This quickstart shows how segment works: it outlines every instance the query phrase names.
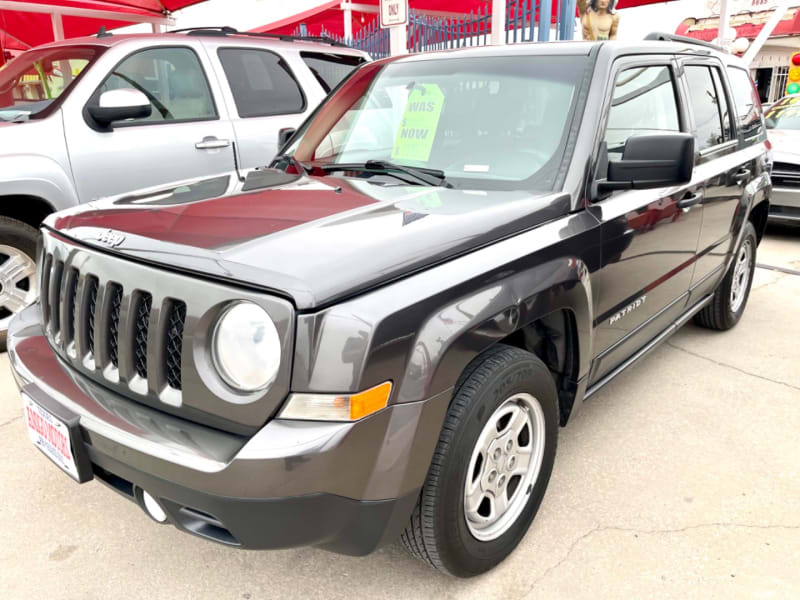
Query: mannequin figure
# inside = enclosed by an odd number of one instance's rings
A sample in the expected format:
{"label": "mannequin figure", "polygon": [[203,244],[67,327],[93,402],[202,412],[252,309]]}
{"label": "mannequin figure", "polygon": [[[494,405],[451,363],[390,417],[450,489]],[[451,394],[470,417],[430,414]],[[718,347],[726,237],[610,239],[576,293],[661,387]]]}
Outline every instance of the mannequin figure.
{"label": "mannequin figure", "polygon": [[619,21],[619,15],[615,11],[616,0],[578,0],[578,10],[580,15],[583,32],[583,40],[593,40],[591,41],[612,40],[616,39],[617,29]]}

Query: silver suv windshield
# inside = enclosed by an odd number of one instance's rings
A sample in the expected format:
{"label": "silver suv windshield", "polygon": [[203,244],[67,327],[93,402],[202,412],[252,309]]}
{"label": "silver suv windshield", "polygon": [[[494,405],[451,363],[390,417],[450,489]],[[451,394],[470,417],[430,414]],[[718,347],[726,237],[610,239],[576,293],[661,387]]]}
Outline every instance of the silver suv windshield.
{"label": "silver suv windshield", "polygon": [[374,173],[376,163],[385,163],[440,173],[451,184],[457,187],[496,189],[528,188],[551,189],[563,155],[567,134],[587,60],[581,56],[508,56],[413,61],[363,67],[341,87],[304,127],[286,153],[310,169],[318,168],[327,172],[335,171],[339,163],[349,172],[353,166],[366,165]]}
{"label": "silver suv windshield", "polygon": [[96,58],[101,53],[101,48],[93,47],[61,47],[27,51],[0,68],[0,121],[22,121],[39,116],[54,102],[66,94],[75,80]]}

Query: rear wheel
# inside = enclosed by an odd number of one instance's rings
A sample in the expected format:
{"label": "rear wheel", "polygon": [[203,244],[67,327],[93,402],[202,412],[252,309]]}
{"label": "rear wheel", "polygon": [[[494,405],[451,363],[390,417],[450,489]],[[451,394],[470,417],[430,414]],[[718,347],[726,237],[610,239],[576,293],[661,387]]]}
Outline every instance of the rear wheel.
{"label": "rear wheel", "polygon": [[8,325],[13,316],[37,299],[37,293],[35,256],[38,236],[36,229],[18,220],[0,216],[0,277],[0,352],[5,350]]}
{"label": "rear wheel", "polygon": [[456,388],[422,492],[402,539],[410,553],[437,569],[463,578],[486,572],[503,560],[520,542],[537,512],[548,484],[555,456],[558,427],[557,395],[553,379],[547,367],[534,355],[513,347],[498,345],[477,358],[468,368]]}
{"label": "rear wheel", "polygon": [[696,315],[694,320],[696,324],[709,329],[722,330],[730,329],[738,323],[745,309],[751,288],[756,261],[757,238],[753,224],[748,221],[745,225],[742,239],[726,274],[715,292],[711,302]]}

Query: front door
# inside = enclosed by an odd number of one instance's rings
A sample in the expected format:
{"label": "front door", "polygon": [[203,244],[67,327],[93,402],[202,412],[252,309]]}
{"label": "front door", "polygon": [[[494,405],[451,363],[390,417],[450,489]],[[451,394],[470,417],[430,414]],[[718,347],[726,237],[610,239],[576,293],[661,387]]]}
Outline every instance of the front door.
{"label": "front door", "polygon": [[[618,191],[595,202],[590,209],[602,223],[602,266],[593,276],[592,284],[595,301],[595,358],[589,384],[596,382],[658,334],[685,310],[701,225],[703,184],[694,182],[685,185],[647,190]],[[608,100],[604,139],[610,160],[620,157],[627,139],[636,135],[688,131],[688,118],[679,101],[675,65],[668,59],[636,61],[627,58],[617,66],[615,84]]]}
{"label": "front door", "polygon": [[144,118],[115,123],[109,131],[94,126],[89,117],[65,119],[66,138],[75,181],[81,202],[180,180],[234,170],[233,130],[230,121],[221,117],[200,59],[191,47],[169,46],[136,51],[120,62],[97,89],[90,102],[96,102],[102,92],[122,88],[131,88],[141,91],[151,100],[151,116]]}

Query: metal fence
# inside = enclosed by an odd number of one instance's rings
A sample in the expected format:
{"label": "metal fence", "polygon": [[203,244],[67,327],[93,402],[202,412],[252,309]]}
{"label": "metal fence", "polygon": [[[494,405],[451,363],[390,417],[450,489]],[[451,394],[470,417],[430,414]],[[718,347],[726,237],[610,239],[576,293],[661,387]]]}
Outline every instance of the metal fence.
{"label": "metal fence", "polygon": [[[409,11],[409,21],[407,29],[407,49],[412,53],[485,45],[490,44],[491,24],[491,10],[488,6],[458,17],[441,17],[422,14],[414,10]],[[572,39],[574,24],[575,0],[506,0],[505,43],[544,41],[551,40],[551,28],[555,28],[554,39]],[[320,34],[368,53],[375,59],[390,56],[389,30],[380,28],[378,19],[374,19],[355,34],[351,41],[322,29]],[[305,35],[305,28],[303,24],[296,30],[295,35]],[[543,19],[543,26],[539,26]]]}
{"label": "metal fence", "polygon": [[420,14],[415,11],[410,11],[407,32],[407,47],[411,53],[455,48],[486,45],[490,43],[491,14],[488,7],[484,10],[479,6],[478,12],[456,18],[437,17]]}

